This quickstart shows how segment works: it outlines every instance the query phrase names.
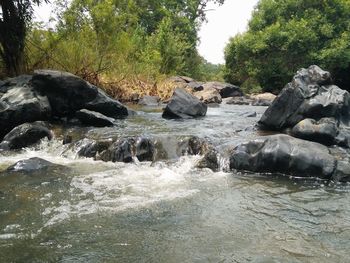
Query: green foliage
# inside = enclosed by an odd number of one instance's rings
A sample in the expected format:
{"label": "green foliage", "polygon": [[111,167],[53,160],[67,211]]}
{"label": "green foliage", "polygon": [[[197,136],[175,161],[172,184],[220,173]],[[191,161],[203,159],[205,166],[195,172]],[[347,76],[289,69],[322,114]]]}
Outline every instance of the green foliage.
{"label": "green foliage", "polygon": [[68,4],[62,1],[57,1],[58,22],[54,30],[46,30],[38,25],[34,26],[27,40],[27,50],[28,64],[30,68],[47,67],[65,70],[89,79],[97,77],[102,74],[117,80],[122,80],[126,78],[139,77],[146,79],[156,79],[160,76],[167,75],[188,75],[194,77],[202,76],[201,67],[203,62],[196,49],[198,38],[197,33],[199,26],[205,19],[205,7],[209,1],[221,4],[223,0],[105,0],[73,0]]}
{"label": "green foliage", "polygon": [[231,39],[225,50],[226,69],[225,80],[237,84],[254,81],[260,84],[264,91],[278,91],[288,82],[296,71],[302,67],[307,67],[312,64],[317,64],[326,69],[331,71],[339,85],[345,87],[350,84],[350,19],[350,0],[282,0],[278,1],[270,0],[261,0],[255,9],[247,32]]}

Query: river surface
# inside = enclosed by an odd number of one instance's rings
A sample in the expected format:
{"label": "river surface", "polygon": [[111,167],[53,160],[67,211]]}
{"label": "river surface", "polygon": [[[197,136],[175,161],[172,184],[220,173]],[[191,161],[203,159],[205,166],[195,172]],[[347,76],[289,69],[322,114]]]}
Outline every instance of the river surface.
{"label": "river surface", "polygon": [[[2,172],[0,176],[0,262],[247,262],[350,262],[350,184],[327,184],[321,181],[294,179],[282,177],[208,170],[195,168],[200,156],[176,156],[174,142],[183,136],[195,135],[208,138],[219,149],[228,149],[247,139],[251,139],[259,135],[254,129],[254,125],[266,108],[247,106],[222,105],[218,108],[209,108],[207,116],[202,119],[181,121],[163,120],[159,110],[141,109],[137,115],[126,120],[120,120],[117,127],[83,131],[90,137],[101,135],[115,137],[130,135],[157,136],[167,148],[168,153],[174,152],[173,158],[163,161],[126,164],[96,161],[86,158],[78,158],[73,150],[67,150],[60,138],[42,142],[39,146],[8,155],[0,154],[0,172],[19,160],[34,157],[39,157],[64,166],[31,173],[14,173]],[[246,117],[245,113],[257,111],[257,117]],[[222,159],[222,167],[228,164]]]}

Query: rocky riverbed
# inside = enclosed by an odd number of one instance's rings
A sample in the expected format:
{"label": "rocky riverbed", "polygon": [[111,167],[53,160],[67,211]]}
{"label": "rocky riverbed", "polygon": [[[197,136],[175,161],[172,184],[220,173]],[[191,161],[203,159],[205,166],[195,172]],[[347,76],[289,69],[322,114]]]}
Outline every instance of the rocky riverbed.
{"label": "rocky riverbed", "polygon": [[[224,102],[214,107],[206,105],[202,99],[179,90],[167,105],[172,114],[162,114],[166,105],[147,105],[126,107],[97,88],[70,74],[51,71],[38,71],[32,76],[25,76],[5,82],[1,87],[0,116],[2,138],[0,157],[0,252],[5,262],[17,261],[164,262],[232,262],[346,262],[347,256],[350,224],[348,222],[350,189],[347,183],[349,176],[349,154],[347,139],[348,93],[329,84],[329,74],[315,66],[298,73],[269,107],[228,104]],[[289,113],[284,105],[293,105]]]}

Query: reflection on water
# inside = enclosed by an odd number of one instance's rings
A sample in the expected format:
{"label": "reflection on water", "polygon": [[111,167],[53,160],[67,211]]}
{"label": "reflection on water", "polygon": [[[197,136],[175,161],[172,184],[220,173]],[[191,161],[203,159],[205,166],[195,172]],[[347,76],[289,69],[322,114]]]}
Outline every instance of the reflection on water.
{"label": "reflection on water", "polygon": [[[37,156],[65,166],[65,169],[54,168],[29,174],[2,172],[0,176],[0,262],[347,262],[350,248],[350,185],[328,185],[321,181],[299,180],[273,176],[265,177],[253,174],[227,173],[194,168],[199,156],[185,156],[175,160],[153,163],[141,163],[131,164],[95,162],[89,159],[77,159],[74,152],[68,152],[58,139],[50,142],[44,141],[39,148],[26,150],[12,155],[0,157],[0,170],[4,169],[18,160]],[[257,136],[252,128],[264,109],[241,106],[223,106],[209,109],[208,117],[201,120],[179,121],[161,120],[159,112],[151,112],[121,121],[119,128],[102,131],[117,137],[126,134],[168,136],[195,135],[209,138],[218,147],[234,146],[246,138]],[[239,114],[253,110],[258,112],[258,118],[242,118]],[[103,136],[101,131],[89,131],[87,136]]]}

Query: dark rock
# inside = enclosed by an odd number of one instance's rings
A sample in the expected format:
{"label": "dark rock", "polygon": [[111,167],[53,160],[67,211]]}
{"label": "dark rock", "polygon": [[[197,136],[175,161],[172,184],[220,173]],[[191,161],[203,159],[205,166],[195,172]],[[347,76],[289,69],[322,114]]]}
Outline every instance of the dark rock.
{"label": "dark rock", "polygon": [[335,139],[336,144],[343,147],[350,148],[350,127],[347,127],[343,125],[341,125],[338,127],[339,131],[336,138]]}
{"label": "dark rock", "polygon": [[32,85],[49,99],[53,115],[58,116],[64,116],[72,114],[81,109],[89,102],[95,99],[98,94],[97,88],[80,78],[70,73],[51,70],[36,70],[32,78]]}
{"label": "dark rock", "polygon": [[200,168],[208,168],[214,171],[218,171],[220,167],[218,155],[218,152],[214,149],[210,149],[197,164],[197,167]]}
{"label": "dark rock", "polygon": [[335,173],[335,174],[332,179],[335,181],[346,182],[350,182],[350,166],[349,162],[339,161],[337,163],[337,167]]}
{"label": "dark rock", "polygon": [[203,89],[203,84],[198,82],[194,82],[196,81],[187,83],[186,88],[188,88],[194,92],[202,91],[204,88]]}
{"label": "dark rock", "polygon": [[95,99],[85,104],[83,108],[88,109],[88,110],[98,112],[108,117],[114,118],[115,119],[119,119],[124,118],[128,116],[128,109],[117,100],[113,99],[110,97],[100,89],[97,89],[98,93]]}
{"label": "dark rock", "polygon": [[133,161],[133,147],[135,143],[134,139],[132,138],[128,138],[130,139],[122,139],[118,140],[112,144],[109,148],[101,153],[100,158],[102,160],[106,162],[110,161],[115,162],[123,162],[128,163]]}
{"label": "dark rock", "polygon": [[30,84],[31,76],[23,75],[6,81],[1,87],[1,91],[3,94],[0,99],[0,139],[15,127],[26,122],[31,122],[39,120],[46,120],[50,118],[51,114],[51,108],[48,99],[44,96],[40,95]]}
{"label": "dark rock", "polygon": [[139,105],[148,106],[158,106],[160,101],[160,98],[157,96],[151,96],[145,95],[147,96],[144,96],[140,99],[138,103]]}
{"label": "dark rock", "polygon": [[5,84],[5,82],[1,80],[0,81],[0,89],[1,91],[1,86]]}
{"label": "dark rock", "polygon": [[334,118],[322,118],[320,121],[316,121],[312,119],[305,119],[298,123],[292,130],[292,135],[298,138],[307,140],[314,141],[327,145],[331,145],[335,143],[335,139],[338,134],[338,125]]}
{"label": "dark rock", "polygon": [[136,155],[137,159],[141,162],[146,161],[153,161],[155,153],[155,146],[153,141],[148,138],[138,138],[136,142]]}
{"label": "dark rock", "polygon": [[330,74],[314,65],[306,69],[301,69],[294,77],[292,82],[288,83],[271,105],[263,115],[259,122],[261,127],[276,130],[281,130],[285,128],[292,127],[302,120],[308,118],[319,120],[326,117],[332,117],[338,120],[349,120],[350,104],[350,96],[348,92],[333,85],[327,85],[330,81]]}
{"label": "dark rock", "polygon": [[197,154],[203,155],[210,151],[209,150],[213,148],[212,144],[207,140],[203,138],[198,138],[200,137],[192,136],[194,137],[190,137],[188,141],[188,147],[187,154],[192,155],[199,155]]}
{"label": "dark rock", "polygon": [[238,86],[233,85],[228,83],[216,82],[208,82],[203,84],[204,89],[211,88],[216,89],[220,94],[222,98],[235,97],[239,97],[244,95],[243,93]]}
{"label": "dark rock", "polygon": [[230,169],[244,170],[249,171],[265,173],[279,173],[301,177],[317,177],[327,179],[331,178],[336,168],[336,162],[334,157],[329,152],[327,147],[320,144],[299,139],[286,135],[273,135],[260,138],[240,145],[235,148],[230,158]]}
{"label": "dark rock", "polygon": [[53,138],[51,132],[43,122],[38,122],[31,123],[25,123],[16,127],[12,130],[4,137],[3,141],[0,145],[0,148],[8,148],[9,150],[18,149],[29,146],[38,142],[42,139],[46,137],[49,139]]}
{"label": "dark rock", "polygon": [[99,158],[104,161],[121,162],[129,163],[133,161],[135,157],[141,162],[144,161],[153,161],[155,153],[155,146],[152,140],[148,138],[144,138],[122,138],[116,141],[111,145],[106,150],[101,153]]}
{"label": "dark rock", "polygon": [[84,109],[81,110],[76,112],[75,114],[76,118],[80,120],[83,124],[96,127],[102,127],[111,126],[115,125],[113,123],[114,119],[107,117],[102,114],[97,112],[91,111]]}
{"label": "dark rock", "polygon": [[170,101],[166,107],[163,113],[162,117],[171,119],[184,118],[189,118],[202,117],[206,115],[207,109],[207,105],[200,101],[199,99],[188,93],[184,89],[176,88]]}
{"label": "dark rock", "polygon": [[75,143],[74,148],[76,148],[77,155],[83,157],[92,158],[96,158],[98,154],[99,154],[108,149],[110,146],[112,142],[110,141],[98,141],[91,139],[85,138]]}
{"label": "dark rock", "polygon": [[41,170],[45,170],[49,168],[56,167],[61,167],[61,165],[58,165],[45,160],[37,157],[36,157],[28,159],[22,160],[21,160],[17,162],[9,167],[7,169],[8,172],[31,172]]}
{"label": "dark rock", "polygon": [[63,140],[62,144],[63,142],[63,146],[64,145],[72,143],[73,139],[74,138],[70,135],[66,135],[68,134],[64,135]]}

